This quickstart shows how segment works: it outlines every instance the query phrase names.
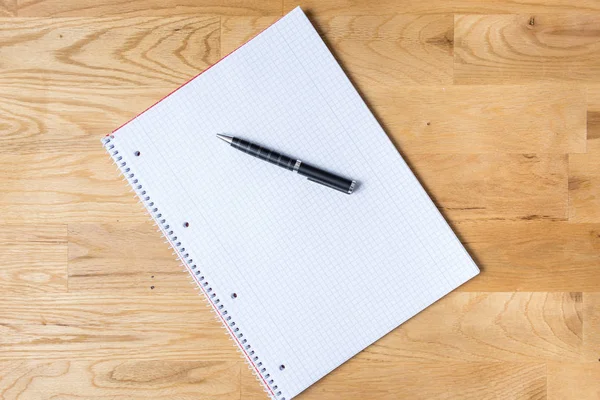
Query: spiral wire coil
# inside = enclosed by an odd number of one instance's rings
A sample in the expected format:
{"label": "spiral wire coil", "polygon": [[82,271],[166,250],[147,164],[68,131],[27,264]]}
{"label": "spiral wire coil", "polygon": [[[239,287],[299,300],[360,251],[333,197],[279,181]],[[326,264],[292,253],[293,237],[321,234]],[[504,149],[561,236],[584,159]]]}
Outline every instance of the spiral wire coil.
{"label": "spiral wire coil", "polygon": [[121,173],[131,186],[165,238],[178,257],[182,264],[191,275],[211,306],[220,318],[226,330],[240,347],[250,368],[265,388],[266,392],[273,398],[279,400],[286,400],[278,386],[274,381],[237,325],[223,305],[221,301],[199,269],[176,234],[174,229],[167,221],[131,168],[115,146],[113,134],[103,138],[102,142],[106,150]]}

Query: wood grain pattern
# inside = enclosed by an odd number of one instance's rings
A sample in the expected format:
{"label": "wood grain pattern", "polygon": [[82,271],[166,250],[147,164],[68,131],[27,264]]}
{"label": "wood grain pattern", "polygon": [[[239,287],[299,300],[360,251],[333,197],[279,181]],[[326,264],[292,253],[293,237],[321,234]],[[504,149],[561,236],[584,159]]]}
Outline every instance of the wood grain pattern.
{"label": "wood grain pattern", "polygon": [[600,222],[600,151],[592,151],[585,154],[575,154],[569,155],[569,193],[570,199],[569,220],[575,222]]}
{"label": "wood grain pattern", "polygon": [[[581,290],[590,291],[600,291],[600,276],[597,271],[600,260],[600,224],[573,224],[566,222],[534,221],[462,221],[454,224],[455,230],[484,273],[456,290],[467,292],[494,291],[499,292],[517,291],[564,292]],[[109,294],[125,290],[129,293],[146,294],[152,290],[158,293],[175,294],[192,290],[192,286],[186,287],[187,276],[154,228],[149,223],[135,224],[69,224],[69,291],[74,292],[89,292]]]}
{"label": "wood grain pattern", "polygon": [[36,400],[45,399],[128,399],[134,400],[157,399],[167,400],[226,399],[239,398],[240,388],[239,363],[200,361],[155,361],[117,360],[75,361],[63,360],[57,361],[29,360],[0,362],[0,397],[4,399]]}
{"label": "wood grain pattern", "polygon": [[[567,211],[567,158],[563,155],[516,155],[489,154],[485,155],[416,155],[408,159],[438,205],[451,220],[491,220],[495,219],[524,220],[538,219],[565,220]],[[37,222],[57,218],[64,222],[89,222],[96,223],[121,221],[140,222],[147,220],[147,216],[129,189],[120,179],[111,162],[100,147],[94,153],[86,154],[77,153],[33,156],[9,155],[0,160],[0,175],[6,182],[5,194],[0,197],[0,220],[8,222]],[[17,171],[13,168],[16,163],[25,164]],[[488,180],[481,181],[480,176],[489,176]],[[515,180],[519,181],[520,185],[514,185]]]}
{"label": "wood grain pattern", "polygon": [[[350,393],[353,399],[419,399],[423,400],[436,399],[463,399],[467,398],[490,399],[517,399],[540,400],[546,399],[546,367],[542,363],[456,363],[450,362],[436,363],[401,361],[370,363],[367,368],[363,362],[353,359],[327,376],[318,384],[306,390],[300,397],[304,400],[339,399],[339,393]],[[255,380],[250,374],[243,371],[241,391],[243,399],[254,400],[265,400],[265,394],[261,393]]]}
{"label": "wood grain pattern", "polygon": [[600,34],[600,4],[596,0],[456,1],[276,0],[131,0],[0,0],[0,347],[0,398],[8,400],[59,399],[266,399],[266,395],[137,202],[100,146],[99,139],[276,21],[283,13],[300,3],[332,51],[482,269],[480,275],[383,338],[306,391],[297,399],[595,399],[600,398]]}
{"label": "wood grain pattern", "polygon": [[0,89],[0,112],[2,116],[0,123],[0,155],[20,154],[28,156],[30,162],[37,154],[76,153],[85,153],[100,154],[99,139],[112,131],[172,91],[174,87],[111,87],[90,89],[82,86],[48,88],[43,86],[2,85]]}
{"label": "wood grain pattern", "polygon": [[151,293],[147,295],[131,295],[123,290],[112,295],[88,294],[46,294],[4,297],[0,298],[0,331],[2,338],[0,345],[0,360],[37,360],[42,354],[45,360],[94,360],[108,357],[115,360],[172,360],[241,361],[240,356],[221,323],[217,321],[212,311],[199,295],[188,290],[189,284],[182,279],[183,293],[176,295],[163,295]]}
{"label": "wood grain pattern", "polygon": [[149,219],[144,209],[128,185],[122,181],[116,168],[98,141],[93,153],[87,154],[78,152],[31,155],[11,154],[0,156],[0,176],[3,186],[0,196],[0,223],[23,223],[42,224],[51,221],[62,223],[103,222],[143,222]]}
{"label": "wood grain pattern", "polygon": [[67,291],[67,225],[0,225],[0,285],[4,294],[16,294],[24,296],[40,293],[58,293]]}
{"label": "wood grain pattern", "polygon": [[581,400],[595,400],[600,398],[600,363],[548,363],[548,400],[576,399]]}
{"label": "wood grain pattern", "polygon": [[586,112],[585,91],[578,88],[566,88],[542,86],[453,86],[441,87],[437,86],[392,88],[381,86],[369,86],[365,91],[370,102],[393,141],[401,151],[411,154],[517,153],[584,153],[586,149]]}
{"label": "wood grain pattern", "polygon": [[120,224],[70,224],[69,229],[69,291],[114,293],[116,291],[125,291],[129,294],[135,293],[146,294],[150,292],[180,294],[194,291],[195,286],[185,284],[188,277],[168,246],[150,223],[124,225]]}
{"label": "wood grain pattern", "polygon": [[583,317],[586,322],[584,325],[583,333],[584,339],[584,350],[583,361],[594,363],[600,366],[600,292],[584,293],[584,302]]}
{"label": "wood grain pattern", "polygon": [[15,16],[17,11],[17,1],[15,0],[0,0],[0,17],[4,17]]}
{"label": "wood grain pattern", "polygon": [[284,0],[284,11],[288,11],[299,5],[316,13],[322,14],[345,15],[378,15],[394,13],[411,13],[426,14],[454,12],[459,13],[492,13],[547,12],[564,12],[600,10],[598,3],[592,0],[585,0],[574,3],[567,0],[530,0],[526,2],[516,2],[508,0],[456,0],[451,2],[440,0],[418,2],[407,0],[384,0],[375,2],[367,0]]}
{"label": "wood grain pattern", "polygon": [[[3,337],[0,360],[36,359],[42,353],[46,360],[71,359],[91,360],[109,356],[114,359],[239,361],[239,354],[210,309],[194,293],[174,295],[161,294],[143,295],[125,293],[120,294],[61,294],[32,296],[27,299],[19,297],[0,298],[0,331]],[[501,361],[528,362],[539,360],[579,360],[582,355],[583,338],[582,297],[580,293],[452,293],[368,348],[357,357],[368,365],[382,361],[495,362]]]}
{"label": "wood grain pattern", "polygon": [[414,170],[438,206],[450,220],[454,221],[479,219],[484,220],[532,220],[537,219],[566,220],[568,195],[567,190],[567,159],[566,155],[516,154],[484,154],[472,155],[452,154],[446,155],[430,154],[428,155],[409,155],[408,158]]}
{"label": "wood grain pattern", "polygon": [[460,84],[496,84],[542,82],[595,82],[600,72],[600,12],[591,14],[568,14],[552,15],[548,14],[508,15],[459,15],[455,17],[454,82]]}
{"label": "wood grain pattern", "polygon": [[[369,86],[364,92],[383,125],[399,149],[408,154],[478,153],[497,152],[526,153],[578,153],[586,151],[586,114],[585,91],[575,88],[509,86],[497,88],[493,86],[404,87],[391,90],[382,86]],[[92,93],[85,87],[54,88],[50,91],[42,87],[7,87],[1,95],[0,110],[5,114],[1,124],[0,153],[13,153],[32,154],[61,151],[66,148],[79,152],[97,152],[98,138],[119,126],[170,92],[173,88],[135,87],[97,88]],[[593,125],[593,115],[587,117],[588,131]]]}
{"label": "wood grain pattern", "polygon": [[[365,88],[371,85],[388,85],[399,86],[409,84],[452,84],[452,64],[453,22],[452,15],[412,16],[403,16],[397,15],[381,17],[348,17],[314,18],[313,22],[353,82],[360,88]],[[222,46],[223,55],[228,53],[274,22],[275,18],[250,18],[232,17],[223,19]]]}
{"label": "wood grain pattern", "polygon": [[384,360],[390,361],[489,362],[533,362],[541,360],[580,361],[583,351],[583,328],[582,293],[532,293],[522,292],[518,293],[454,293],[450,294],[368,348],[356,358],[369,365]]}
{"label": "wood grain pattern", "polygon": [[135,0],[124,2],[113,0],[103,0],[97,1],[89,0],[19,0],[18,15],[24,17],[53,17],[66,16],[70,17],[85,16],[96,17],[110,15],[158,16],[211,14],[228,15],[280,15],[282,10],[280,1],[242,0],[184,0],[170,1],[148,0]]}
{"label": "wood grain pattern", "polygon": [[47,86],[65,86],[104,87],[149,85],[177,87],[219,59],[219,17],[181,16],[160,18],[156,17],[114,17],[103,18],[12,18],[3,20],[0,26],[0,56],[3,73],[0,78],[0,84],[11,84]]}
{"label": "wood grain pattern", "polygon": [[458,289],[462,291],[592,291],[600,291],[600,275],[597,270],[600,263],[600,224],[572,224],[567,222],[539,221],[469,221],[454,224],[454,229],[484,272]]}
{"label": "wood grain pattern", "polygon": [[244,16],[238,16],[236,17],[222,17],[221,21],[220,50],[223,55],[229,54],[261,32],[277,21],[281,17],[277,16],[256,16],[252,17]]}
{"label": "wood grain pattern", "polygon": [[569,220],[573,222],[600,222],[600,87],[595,85],[588,89],[587,97],[588,101],[587,124],[587,154],[569,154]]}

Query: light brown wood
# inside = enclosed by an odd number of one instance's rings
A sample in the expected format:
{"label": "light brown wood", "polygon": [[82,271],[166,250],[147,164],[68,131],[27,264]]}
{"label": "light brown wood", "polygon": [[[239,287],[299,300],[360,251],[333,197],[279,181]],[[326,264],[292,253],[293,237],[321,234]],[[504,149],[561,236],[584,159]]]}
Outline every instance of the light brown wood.
{"label": "light brown wood", "polygon": [[299,5],[316,13],[338,15],[342,14],[351,15],[378,15],[396,13],[410,13],[429,14],[449,12],[462,13],[492,13],[553,12],[596,11],[600,10],[598,3],[592,0],[579,1],[575,3],[567,0],[530,0],[526,2],[516,2],[508,0],[457,0],[453,1],[435,0],[430,1],[390,0],[384,0],[375,2],[367,0],[284,0],[284,11],[288,11]]}
{"label": "light brown wood", "polygon": [[368,98],[377,111],[381,121],[400,150],[412,154],[516,153],[584,153],[586,149],[586,114],[585,91],[577,88],[538,86],[432,86],[390,88],[382,85],[365,89]]}
{"label": "light brown wood", "polygon": [[548,380],[548,400],[578,399],[579,400],[595,400],[600,398],[600,363],[549,363],[547,368]]}
{"label": "light brown wood", "polygon": [[117,169],[100,144],[99,138],[105,136],[100,134],[92,154],[76,151],[70,152],[48,152],[36,154],[9,154],[0,156],[0,176],[3,186],[0,196],[0,221],[4,223],[22,223],[43,224],[51,221],[56,223],[107,222],[143,222],[149,220],[144,208],[126,183],[122,181]]}
{"label": "light brown wood", "polygon": [[[0,154],[8,156],[16,154],[27,155],[32,163],[33,156],[37,155],[75,152],[101,155],[103,150],[97,148],[100,139],[172,91],[177,85],[161,87],[99,87],[92,90],[84,86],[56,86],[50,89],[46,85],[24,87],[20,84],[14,85],[0,85],[0,111],[3,115]],[[98,168],[104,168],[99,165],[94,166]]]}
{"label": "light brown wood", "polygon": [[[404,154],[438,206],[452,220],[535,220],[539,219],[556,220],[566,220],[568,203],[567,176],[568,161],[566,155],[550,154],[445,154]],[[36,155],[8,155],[0,159],[0,176],[6,181],[5,196],[0,196],[0,220],[13,223],[46,221],[55,217],[69,223],[87,222],[144,221],[149,218],[128,186],[120,180],[118,171],[100,146],[93,149],[90,143],[89,153],[77,151],[70,154],[63,153]],[[23,163],[19,170],[14,169],[15,163]]]}
{"label": "light brown wood", "polygon": [[[533,0],[525,2],[476,0],[428,1],[309,0],[301,3],[308,16],[482,270],[481,274],[363,351],[298,397],[302,399],[598,399],[600,392],[600,6],[597,1]],[[0,399],[267,399],[238,352],[100,146],[101,138],[260,32],[298,3],[291,0],[264,1],[248,0],[116,1],[0,0],[0,294]]]}
{"label": "light brown wood", "polygon": [[575,222],[600,222],[600,87],[595,85],[589,88],[587,95],[588,102],[587,123],[587,154],[569,154],[569,220]]}
{"label": "light brown wood", "polygon": [[[465,363],[443,362],[430,363],[403,361],[399,360],[369,363],[368,367],[360,361],[353,359],[323,379],[321,384],[311,387],[302,395],[302,399],[322,400],[339,399],[339,393],[361,393],[370,398],[394,400],[407,398],[424,400],[435,399],[461,399],[468,398],[489,399],[520,399],[541,400],[546,399],[546,366],[541,363]],[[241,398],[253,400],[265,399],[265,395],[257,387],[257,383],[251,375],[242,371]]]}
{"label": "light brown wood", "polygon": [[152,292],[148,286],[148,295],[129,294],[126,290],[113,291],[112,295],[91,293],[45,294],[22,296],[3,296],[0,300],[0,332],[2,336],[2,360],[35,360],[41,357],[45,360],[96,360],[100,358],[131,360],[242,361],[221,322],[217,321],[207,303],[193,289],[182,272],[182,283],[181,294],[167,295]]}
{"label": "light brown wood", "polygon": [[497,84],[543,82],[596,82],[600,71],[600,14],[581,14],[477,15],[456,15],[455,22],[454,82],[458,84]]}
{"label": "light brown wood", "polygon": [[0,283],[3,292],[25,296],[41,293],[58,293],[67,291],[67,225],[45,225],[41,226],[29,225],[0,225]]}
{"label": "light brown wood", "polygon": [[583,334],[585,339],[584,342],[584,351],[583,360],[589,362],[594,363],[598,362],[600,366],[600,296],[600,292],[584,293],[584,303],[583,318],[586,322],[584,325]]}
{"label": "light brown wood", "polygon": [[533,220],[528,222],[514,221],[468,221],[454,224],[455,230],[484,272],[457,290],[463,291],[580,291],[600,291],[600,275],[597,270],[600,263],[600,224],[575,224],[563,222]]}
{"label": "light brown wood", "polygon": [[[600,263],[600,224],[575,224],[542,220],[520,221],[475,221],[455,221],[453,227],[484,273],[456,290],[468,292],[489,291],[501,292],[518,291],[565,292],[582,290],[595,292],[600,290],[600,275],[597,268]],[[163,294],[177,294],[190,289],[182,281],[186,276],[172,252],[149,222],[139,224],[129,223],[125,226],[119,223],[93,224],[69,224],[69,291],[74,292],[89,292],[109,294],[124,290],[131,294],[148,294],[151,290]]]}
{"label": "light brown wood", "polygon": [[[8,360],[37,359],[41,353],[48,360],[78,359],[91,360],[101,357],[114,359],[239,361],[240,357],[221,325],[201,298],[189,288],[182,275],[182,294],[130,294],[125,290],[114,290],[113,295],[94,293],[77,293],[11,297],[0,300],[0,315],[3,346],[2,358]],[[598,305],[593,303],[582,313],[582,293],[525,293],[452,293],[363,351],[356,357],[367,365],[381,361],[407,361],[530,362],[538,360],[564,360],[577,361],[583,357],[584,317],[597,310]],[[586,333],[590,340],[589,350],[598,343],[597,327],[589,327]]]}
{"label": "light brown wood", "polygon": [[472,155],[456,154],[408,154],[407,159],[437,205],[451,221],[480,219],[486,220],[567,220],[567,185],[568,161],[566,155],[522,154],[476,154]]}
{"label": "light brown wood", "polygon": [[[69,291],[74,292],[94,292],[110,294],[120,290],[130,293],[148,294],[151,290],[158,293],[170,293],[175,294],[194,291],[192,285],[185,286],[185,281],[187,277],[172,251],[149,222],[140,224],[86,224],[70,224],[69,229]],[[129,242],[129,246],[121,246],[125,242]]]}
{"label": "light brown wood", "polygon": [[[314,18],[315,25],[352,81],[361,89],[372,85],[381,86],[396,86],[415,84],[451,84],[453,65],[452,51],[453,33],[453,15],[425,15],[421,16],[352,17]],[[222,48],[224,55],[233,50],[272,23],[276,18],[248,18],[232,17],[224,19]]]}
{"label": "light brown wood", "polygon": [[133,360],[61,361],[28,360],[0,362],[0,395],[4,399],[19,399],[28,400],[47,398],[90,399],[113,399],[124,398],[133,400],[158,399],[170,400],[175,398],[179,400],[216,399],[237,399],[240,395],[240,364],[232,362],[188,361],[151,361]]}
{"label": "light brown wood", "polygon": [[0,79],[0,84],[70,87],[74,86],[95,87],[136,86],[179,86],[219,59],[219,38],[220,26],[218,17],[191,16],[151,17],[63,18],[13,18],[4,20],[0,26],[0,57],[3,61],[3,73]]}
{"label": "light brown wood", "polygon": [[200,14],[213,15],[280,15],[282,10],[281,2],[277,1],[247,0],[179,0],[175,1],[169,0],[165,1],[157,0],[135,0],[126,2],[115,0],[102,0],[98,1],[90,0],[18,0],[18,15],[25,17],[54,17],[63,16],[72,17],[87,16],[96,17],[110,15],[156,16],[161,17],[173,15],[196,15]]}
{"label": "light brown wood", "polygon": [[4,17],[15,16],[17,11],[17,1],[15,0],[4,0],[0,1],[0,17]]}
{"label": "light brown wood", "polygon": [[[369,363],[381,360],[394,361],[432,361],[447,362],[451,361],[470,362],[532,362],[537,360],[576,361],[582,359],[584,338],[583,331],[582,294],[577,292],[567,293],[454,293],[450,294],[365,350],[356,358]],[[593,338],[589,343],[596,343]]]}

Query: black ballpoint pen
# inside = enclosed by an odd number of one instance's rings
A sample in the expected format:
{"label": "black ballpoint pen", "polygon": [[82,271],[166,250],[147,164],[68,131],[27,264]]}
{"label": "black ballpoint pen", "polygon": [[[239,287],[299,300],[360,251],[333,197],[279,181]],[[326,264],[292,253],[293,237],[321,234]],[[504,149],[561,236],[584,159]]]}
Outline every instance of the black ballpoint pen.
{"label": "black ballpoint pen", "polygon": [[279,166],[295,172],[308,178],[308,180],[313,181],[348,194],[352,193],[356,185],[356,181],[342,177],[312,166],[299,160],[297,160],[247,141],[234,137],[221,134],[217,134],[217,137],[228,143],[233,147],[246,153]]}

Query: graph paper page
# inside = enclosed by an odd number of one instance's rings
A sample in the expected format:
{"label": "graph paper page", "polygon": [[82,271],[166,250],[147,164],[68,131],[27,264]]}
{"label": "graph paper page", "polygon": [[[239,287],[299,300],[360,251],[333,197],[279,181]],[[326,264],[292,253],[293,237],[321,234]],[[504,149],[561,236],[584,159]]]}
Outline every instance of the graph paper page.
{"label": "graph paper page", "polygon": [[[110,144],[118,151],[118,163],[183,260],[203,290],[226,323],[273,398],[289,400],[372,343],[480,272],[372,115],[302,11],[298,7],[254,39],[115,132]],[[307,180],[301,176],[238,151],[216,138],[217,132],[240,137],[358,181],[356,192],[347,195]]]}

